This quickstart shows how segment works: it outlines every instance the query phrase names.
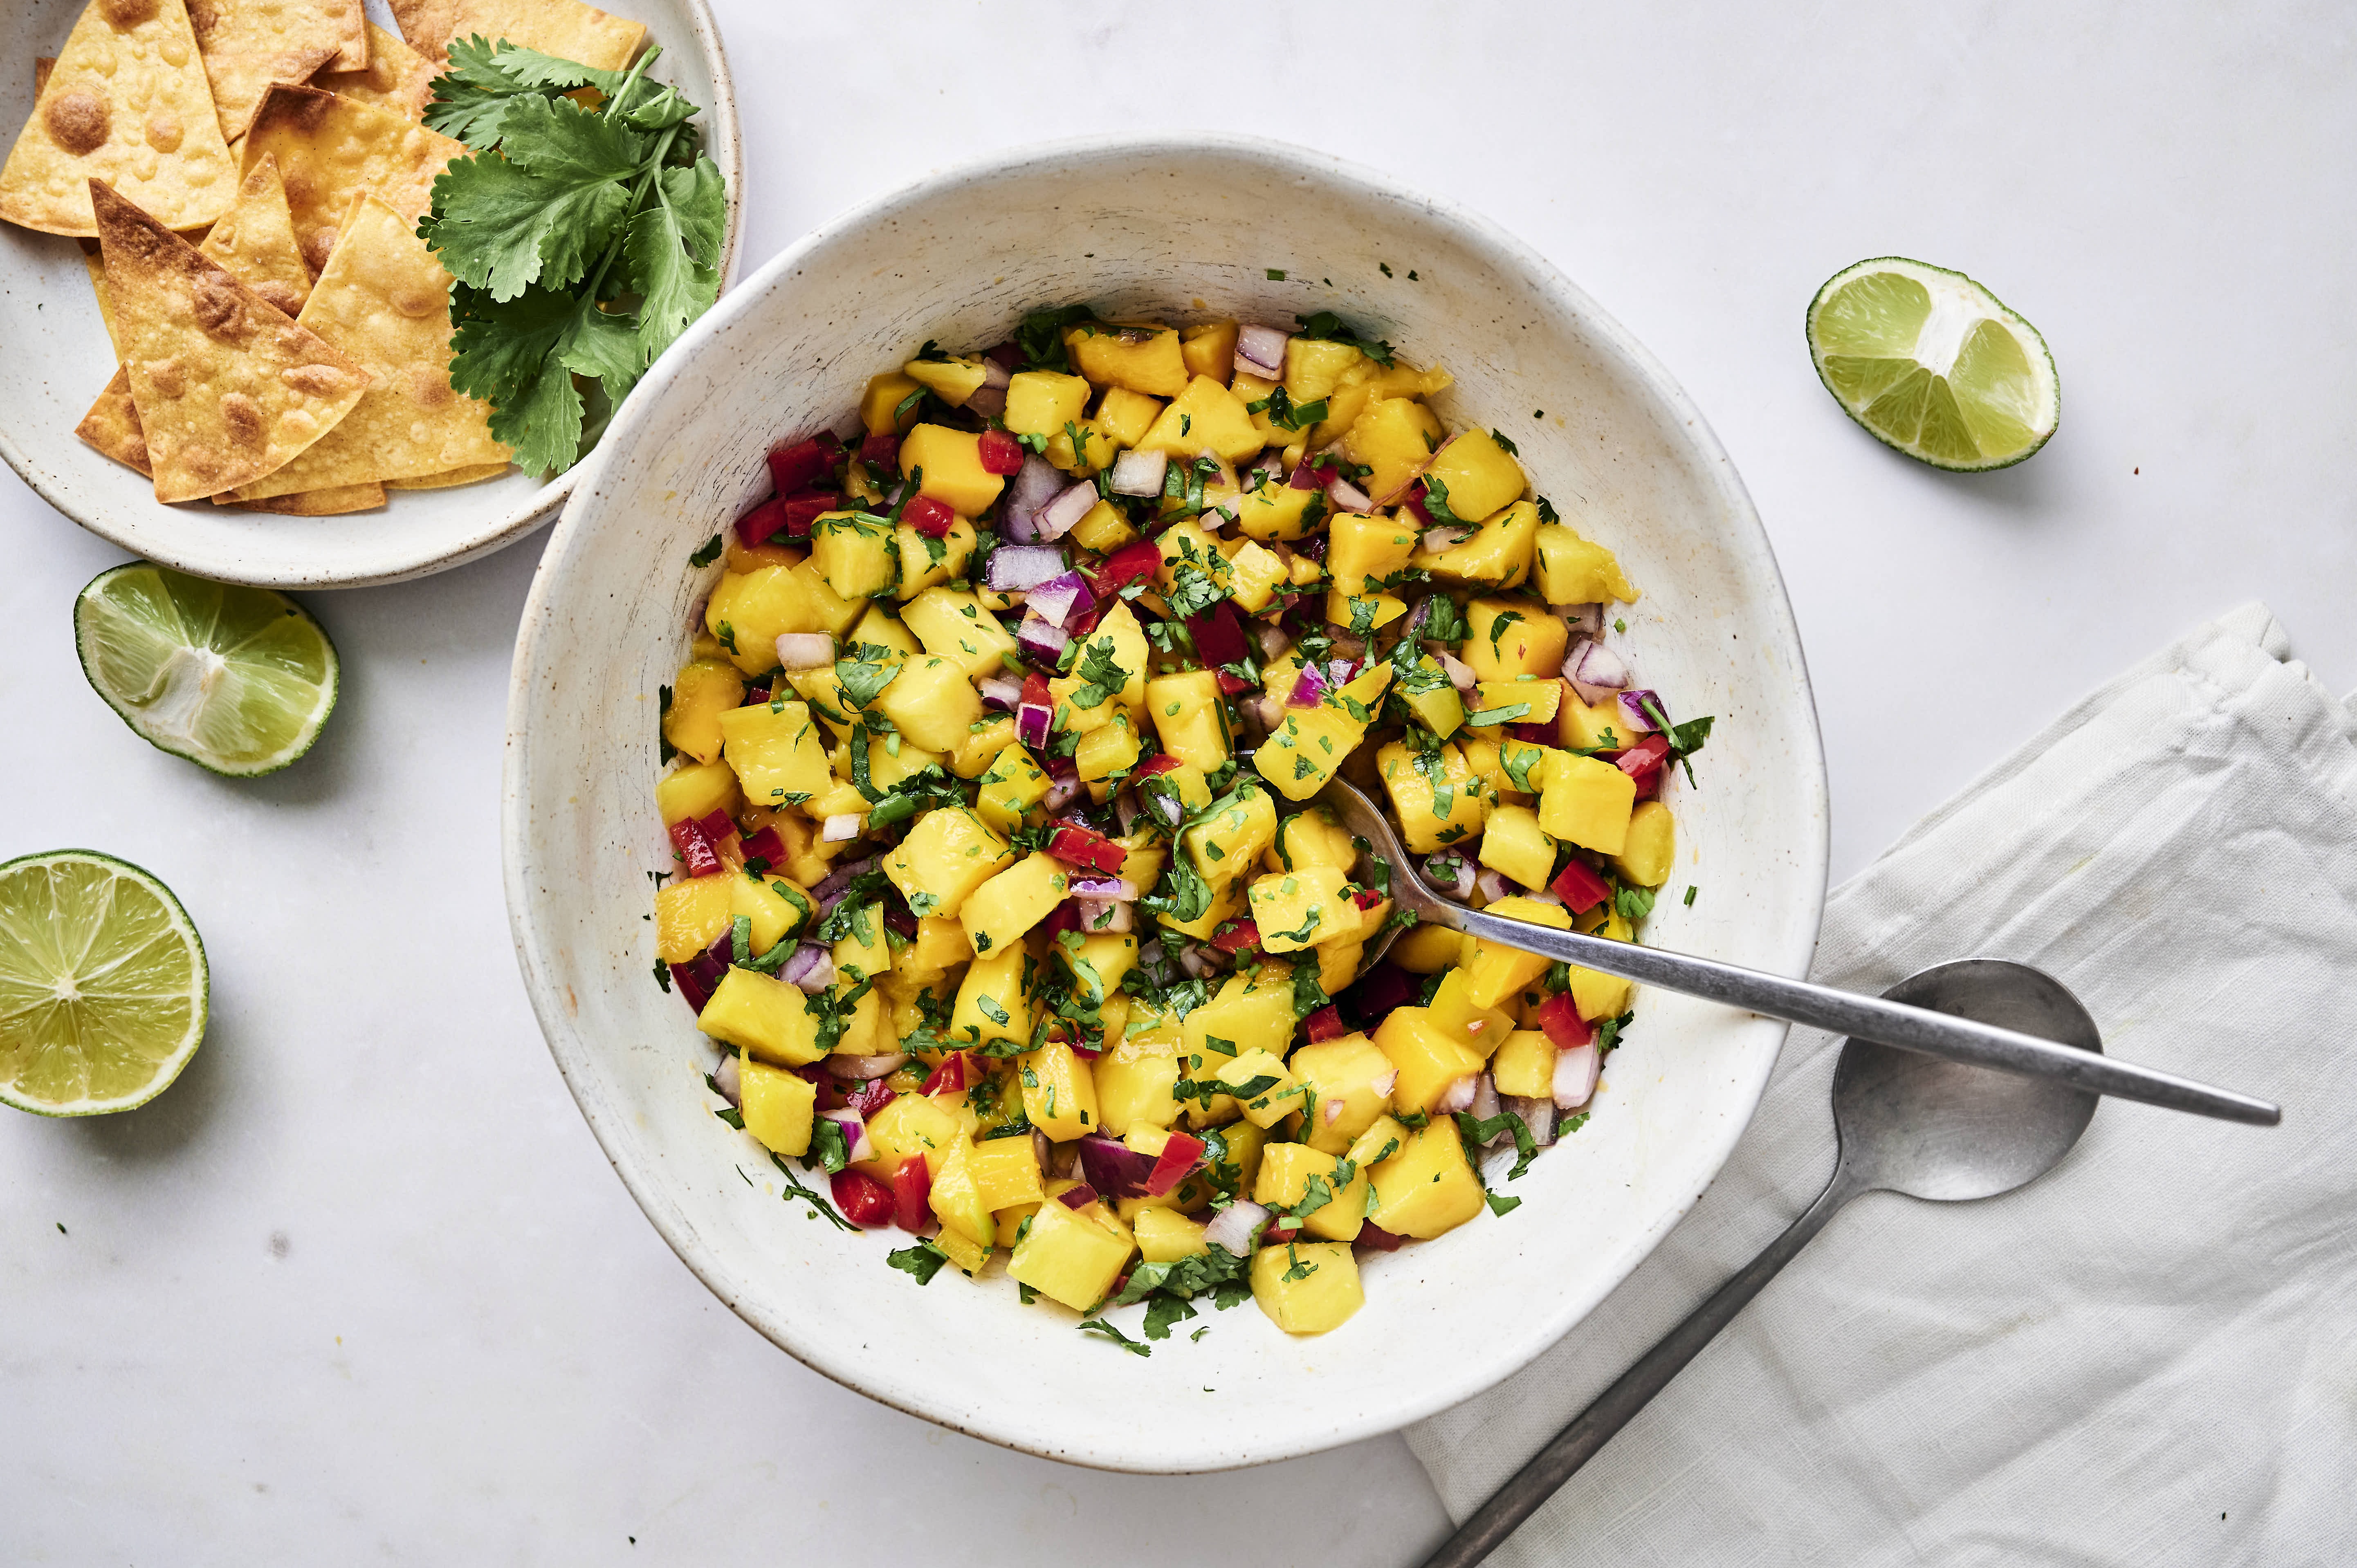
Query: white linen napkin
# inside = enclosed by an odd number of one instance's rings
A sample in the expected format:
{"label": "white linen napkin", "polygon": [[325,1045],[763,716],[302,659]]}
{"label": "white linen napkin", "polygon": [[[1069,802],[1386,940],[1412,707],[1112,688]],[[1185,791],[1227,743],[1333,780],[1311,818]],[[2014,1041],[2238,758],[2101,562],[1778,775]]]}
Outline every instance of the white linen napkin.
{"label": "white linen napkin", "polygon": [[[2270,613],[2253,604],[2200,629],[2107,684],[1916,827],[1829,899],[1813,974],[1831,984],[1876,993],[1920,967],[1972,955],[2026,961],[2063,979],[2095,1016],[2111,1053],[2281,1101],[2280,1128],[2245,1128],[2106,1099],[2077,1149],[2029,1188],[1976,1204],[1934,1204],[1877,1193],[1856,1201],[1658,1398],[1491,1559],[1500,1564],[2236,1564],[2357,1563],[2357,737],[2352,714],[2296,661]],[[1406,1434],[1453,1518],[1461,1520],[1606,1385],[1803,1210],[1831,1175],[1833,1038],[1795,1028],[1745,1139],[1695,1210],[1593,1315],[1522,1375]]]}

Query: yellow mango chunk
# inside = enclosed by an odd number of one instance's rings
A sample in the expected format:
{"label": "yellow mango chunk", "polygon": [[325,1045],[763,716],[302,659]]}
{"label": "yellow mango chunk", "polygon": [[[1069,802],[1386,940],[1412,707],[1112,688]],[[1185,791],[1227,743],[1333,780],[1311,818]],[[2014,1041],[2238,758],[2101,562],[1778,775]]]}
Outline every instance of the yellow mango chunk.
{"label": "yellow mango chunk", "polygon": [[1658,800],[1637,802],[1630,818],[1623,846],[1614,859],[1624,880],[1650,888],[1662,886],[1673,866],[1675,851],[1674,821],[1670,810]]}
{"label": "yellow mango chunk", "polygon": [[[1477,940],[1475,958],[1464,968],[1466,993],[1472,1006],[1495,1009],[1536,982],[1552,961],[1543,957],[1487,940]],[[1490,905],[1487,913],[1559,929],[1569,929],[1572,919],[1560,905],[1541,903],[1521,897],[1509,897]]]}
{"label": "yellow mango chunk", "polygon": [[1411,1134],[1401,1152],[1375,1165],[1371,1176],[1377,1203],[1368,1220],[1387,1232],[1415,1239],[1431,1239],[1466,1222],[1485,1207],[1481,1183],[1467,1161],[1461,1139],[1453,1122],[1444,1121]]}
{"label": "yellow mango chunk", "polygon": [[1249,886],[1249,904],[1264,950],[1274,953],[1302,950],[1343,930],[1347,933],[1356,930],[1356,910],[1351,907],[1343,890],[1350,880],[1345,869],[1326,864],[1258,876]]}
{"label": "yellow mango chunk", "polygon": [[1625,602],[1632,603],[1640,596],[1627,579],[1612,552],[1583,538],[1566,524],[1550,523],[1540,526],[1534,536],[1536,585],[1549,605]]}
{"label": "yellow mango chunk", "polygon": [[891,528],[851,510],[823,513],[813,523],[812,552],[809,564],[820,574],[828,588],[846,603],[856,603],[889,591],[899,577]]}
{"label": "yellow mango chunk", "polygon": [[988,376],[985,362],[979,358],[954,357],[935,360],[922,360],[908,362],[901,373],[934,392],[952,407],[963,407],[971,396],[984,385]]}
{"label": "yellow mango chunk", "polygon": [[1182,360],[1188,373],[1224,380],[1232,373],[1239,328],[1236,321],[1222,319],[1182,328],[1180,332]]}
{"label": "yellow mango chunk", "polygon": [[720,717],[726,761],[737,775],[746,799],[754,804],[773,807],[815,798],[834,784],[825,746],[805,703],[787,702],[782,704],[759,703],[732,710]]}
{"label": "yellow mango chunk", "polygon": [[1307,1335],[1329,1331],[1349,1319],[1363,1304],[1364,1296],[1351,1248],[1346,1241],[1296,1242],[1259,1250],[1251,1262],[1251,1279],[1255,1302],[1276,1326],[1290,1334]]}
{"label": "yellow mango chunk", "polygon": [[1008,843],[976,811],[944,805],[921,812],[902,841],[886,856],[883,867],[886,876],[906,897],[912,911],[921,917],[956,918],[968,896],[1014,861]]}
{"label": "yellow mango chunk", "polygon": [[1194,768],[1208,772],[1228,760],[1232,751],[1224,716],[1224,703],[1216,675],[1206,670],[1156,677],[1146,683],[1145,704],[1163,750]]}
{"label": "yellow mango chunk", "polygon": [[1008,950],[1067,897],[1069,874],[1063,864],[1043,852],[1037,852],[999,872],[970,893],[961,904],[959,917],[977,954],[985,956]]}
{"label": "yellow mango chunk", "polygon": [[1373,1044],[1399,1072],[1391,1092],[1391,1104],[1398,1113],[1432,1112],[1451,1086],[1460,1079],[1477,1075],[1483,1068],[1484,1056],[1437,1025],[1426,1008],[1403,1006],[1388,1014],[1374,1032]]}
{"label": "yellow mango chunk", "polygon": [[1534,502],[1518,501],[1482,520],[1473,536],[1444,551],[1419,549],[1411,563],[1441,579],[1501,587],[1517,586],[1527,576],[1532,562],[1539,514]]}
{"label": "yellow mango chunk", "polygon": [[1102,397],[1094,419],[1098,427],[1123,447],[1135,446],[1163,406],[1158,399],[1119,385],[1110,387]]}
{"label": "yellow mango chunk", "polygon": [[883,435],[908,430],[919,416],[920,403],[909,400],[923,390],[920,383],[906,373],[895,371],[875,376],[868,381],[860,400],[859,410],[864,427],[869,435]]}
{"label": "yellow mango chunk", "polygon": [[678,751],[706,764],[717,758],[721,750],[720,715],[741,703],[746,685],[738,670],[731,663],[720,660],[698,659],[687,663],[674,679],[672,702],[662,717],[662,729],[665,739]]}
{"label": "yellow mango chunk", "polygon": [[1247,1120],[1263,1128],[1270,1127],[1301,1108],[1301,1090],[1279,1057],[1266,1047],[1252,1047],[1217,1067],[1211,1077],[1234,1097]]}
{"label": "yellow mango chunk", "polygon": [[1469,521],[1487,518],[1520,499],[1527,480],[1518,462],[1500,446],[1490,432],[1476,428],[1460,432],[1433,455],[1424,469],[1423,479],[1436,495],[1444,493],[1448,508],[1458,517]]}
{"label": "yellow mango chunk", "polygon": [[1019,947],[1012,946],[994,955],[978,957],[970,966],[957,993],[947,1038],[964,1047],[986,1045],[997,1040],[1028,1041],[1033,1028],[1031,999],[1023,973],[1029,956]]}
{"label": "yellow mango chunk", "polygon": [[1378,748],[1376,763],[1406,849],[1416,854],[1431,854],[1480,832],[1486,818],[1480,785],[1458,746],[1444,743],[1435,754],[1424,754],[1396,740]]}
{"label": "yellow mango chunk", "polygon": [[1566,752],[1546,759],[1539,811],[1540,826],[1552,837],[1608,855],[1618,855],[1624,847],[1635,802],[1635,781],[1617,767],[1598,757],[1576,756]]}
{"label": "yellow mango chunk", "polygon": [[1169,328],[1148,324],[1088,324],[1067,328],[1063,336],[1067,351],[1075,368],[1090,381],[1163,398],[1177,396],[1188,383],[1180,333]]}
{"label": "yellow mango chunk", "polygon": [[1342,440],[1345,455],[1353,462],[1369,467],[1373,471],[1360,481],[1361,487],[1380,505],[1393,504],[1431,461],[1444,428],[1437,415],[1421,403],[1405,398],[1383,398],[1367,403],[1354,419]]}
{"label": "yellow mango chunk", "polygon": [[658,955],[665,964],[682,964],[693,960],[730,928],[732,914],[729,883],[733,878],[726,872],[672,883],[657,889],[655,917]]}
{"label": "yellow mango chunk", "polygon": [[928,654],[908,660],[899,673],[875,698],[875,705],[908,740],[921,747],[946,754],[963,743],[973,723],[983,715],[980,699],[963,670],[951,660]]}
{"label": "yellow mango chunk", "polygon": [[1206,1251],[1205,1226],[1168,1207],[1142,1208],[1134,1219],[1135,1233],[1143,1260],[1148,1263],[1174,1262]]}
{"label": "yellow mango chunk", "polygon": [[1054,1200],[1041,1203],[1022,1240],[1016,1243],[1008,1265],[1009,1276],[1075,1311],[1088,1311],[1107,1296],[1133,1251],[1129,1239]]}
{"label": "yellow mango chunk", "polygon": [[1510,1033],[1492,1058],[1491,1069],[1496,1089],[1501,1095],[1528,1098],[1551,1096],[1557,1048],[1544,1033],[1533,1030],[1519,1030]]}
{"label": "yellow mango chunk", "polygon": [[999,673],[1018,652],[1013,637],[997,618],[984,608],[974,593],[931,585],[909,599],[900,615],[909,631],[921,643],[924,652],[956,662],[970,679]]}
{"label": "yellow mango chunk", "polygon": [[1232,463],[1259,452],[1265,444],[1243,402],[1226,386],[1207,376],[1195,376],[1167,405],[1136,446],[1139,451],[1161,451],[1183,457],[1206,452]]}
{"label": "yellow mango chunk", "polygon": [[807,999],[799,988],[752,970],[731,967],[698,1016],[698,1027],[708,1036],[741,1048],[761,1060],[789,1067],[809,1065],[825,1055],[817,1043],[817,1018],[808,1011]]}
{"label": "yellow mango chunk", "polygon": [[735,770],[722,761],[705,764],[684,763],[658,781],[656,794],[660,816],[666,826],[683,820],[700,820],[715,811],[725,811],[733,816],[743,804]]}
{"label": "yellow mango chunk", "polygon": [[1045,438],[1061,433],[1065,424],[1082,418],[1091,389],[1085,377],[1049,371],[1022,371],[1011,376],[1003,423],[1011,433]]}
{"label": "yellow mango chunk", "polygon": [[1511,682],[1523,674],[1558,678],[1567,648],[1568,631],[1566,623],[1541,603],[1523,596],[1477,596],[1468,602],[1465,612],[1469,632],[1460,655],[1481,682]]}
{"label": "yellow mango chunk", "polygon": [[1016,1058],[1025,1112],[1032,1125],[1058,1142],[1069,1142],[1102,1129],[1092,1063],[1079,1058],[1066,1042],[1051,1039],[1036,1050],[1023,1053]]}
{"label": "yellow mango chunk", "polygon": [[1020,1204],[1039,1202],[1043,1197],[1042,1176],[1034,1140],[1026,1135],[986,1139],[976,1144],[970,1161],[974,1178],[985,1206],[994,1212]]}
{"label": "yellow mango chunk", "polygon": [[1006,746],[980,776],[976,809],[985,822],[1001,833],[1010,833],[1045,812],[1038,808],[1050,786],[1050,779],[1019,743]]}
{"label": "yellow mango chunk", "polygon": [[1480,862],[1527,888],[1544,888],[1551,879],[1556,846],[1542,831],[1536,812],[1526,806],[1500,804],[1491,808],[1480,851]]}
{"label": "yellow mango chunk", "polygon": [[816,1086],[800,1076],[760,1062],[739,1058],[739,1109],[745,1130],[773,1153],[797,1158],[808,1153],[814,1118]]}
{"label": "yellow mango chunk", "polygon": [[888,1183],[908,1158],[923,1158],[930,1173],[937,1176],[952,1151],[967,1142],[964,1125],[958,1115],[936,1101],[920,1095],[901,1094],[866,1121],[867,1133],[876,1152],[867,1159],[853,1162],[853,1166]]}

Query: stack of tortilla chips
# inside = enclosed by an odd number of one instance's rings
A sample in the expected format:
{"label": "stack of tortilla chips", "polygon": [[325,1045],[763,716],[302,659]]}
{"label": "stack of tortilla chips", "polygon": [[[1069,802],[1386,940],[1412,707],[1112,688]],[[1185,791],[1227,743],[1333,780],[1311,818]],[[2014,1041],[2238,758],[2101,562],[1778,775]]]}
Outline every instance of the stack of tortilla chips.
{"label": "stack of tortilla chips", "polygon": [[423,125],[432,81],[454,37],[500,38],[606,69],[624,69],[644,45],[645,29],[574,0],[394,0],[405,41],[365,22],[361,0],[90,0],[57,58],[38,62],[36,107],[0,171],[0,220],[80,238],[118,368],[75,434],[151,480],[159,502],[204,499],[249,510],[320,516],[382,506],[388,490],[467,484],[507,472],[511,452],[490,434],[487,406],[450,386],[449,276],[414,232],[442,167],[468,149]]}

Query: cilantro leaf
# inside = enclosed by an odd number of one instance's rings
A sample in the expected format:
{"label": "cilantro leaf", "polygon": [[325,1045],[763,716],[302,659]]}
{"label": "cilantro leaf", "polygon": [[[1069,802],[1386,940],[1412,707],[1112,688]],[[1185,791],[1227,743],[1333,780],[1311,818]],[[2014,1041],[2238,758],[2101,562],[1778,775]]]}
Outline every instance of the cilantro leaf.
{"label": "cilantro leaf", "polygon": [[914,1246],[889,1252],[886,1259],[890,1267],[912,1274],[920,1285],[928,1284],[948,1260],[946,1255],[930,1242],[920,1241]]}
{"label": "cilantro leaf", "polygon": [[561,289],[583,278],[590,257],[617,234],[632,203],[624,181],[638,172],[646,156],[645,138],[570,102],[534,97],[514,99],[502,116],[500,146],[451,162],[435,180],[432,210],[420,223],[420,233],[451,275],[503,301],[515,298],[533,282]]}
{"label": "cilantro leaf", "polygon": [[1334,341],[1357,348],[1370,359],[1381,365],[1389,366],[1393,361],[1394,350],[1389,343],[1362,338],[1348,326],[1332,311],[1321,311],[1307,317],[1296,315],[1300,337]]}
{"label": "cilantro leaf", "polygon": [[638,343],[641,365],[648,364],[715,302],[720,286],[716,264],[724,208],[722,178],[711,159],[700,157],[693,166],[662,170],[651,186],[654,199],[631,219],[623,248],[632,287],[642,296],[638,317]]}
{"label": "cilantro leaf", "polygon": [[1128,1352],[1140,1357],[1150,1357],[1150,1348],[1131,1339],[1118,1329],[1100,1317],[1092,1317],[1081,1322],[1078,1326],[1082,1331],[1095,1334],[1111,1340]]}

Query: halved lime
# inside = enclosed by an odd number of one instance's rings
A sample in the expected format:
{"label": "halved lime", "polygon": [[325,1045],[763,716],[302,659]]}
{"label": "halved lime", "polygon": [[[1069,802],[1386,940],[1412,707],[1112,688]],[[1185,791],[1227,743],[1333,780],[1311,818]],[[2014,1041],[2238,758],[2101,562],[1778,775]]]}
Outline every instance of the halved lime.
{"label": "halved lime", "polygon": [[1945,470],[1975,471],[2007,467],[2031,456],[2052,435],[2059,419],[2059,378],[2043,339],[2032,326],[1964,274],[1891,256],[1860,262],[1837,274],[1818,291],[1807,311],[1806,328],[1813,358],[1823,382],[1851,416],[1879,439],[1900,451]]}
{"label": "halved lime", "polygon": [[73,609],[78,651],[90,684],[134,730],[159,748],[229,776],[258,776],[284,768],[309,749],[336,703],[339,661],[320,625],[291,599],[272,590],[215,584],[141,561],[102,572],[81,592]]}
{"label": "halved lime", "polygon": [[209,973],[200,937],[169,888],[138,867],[93,851],[60,850],[0,864],[0,1103],[46,1115],[80,1116],[125,1110],[144,1103],[173,1081],[199,1046],[208,1016]]}

